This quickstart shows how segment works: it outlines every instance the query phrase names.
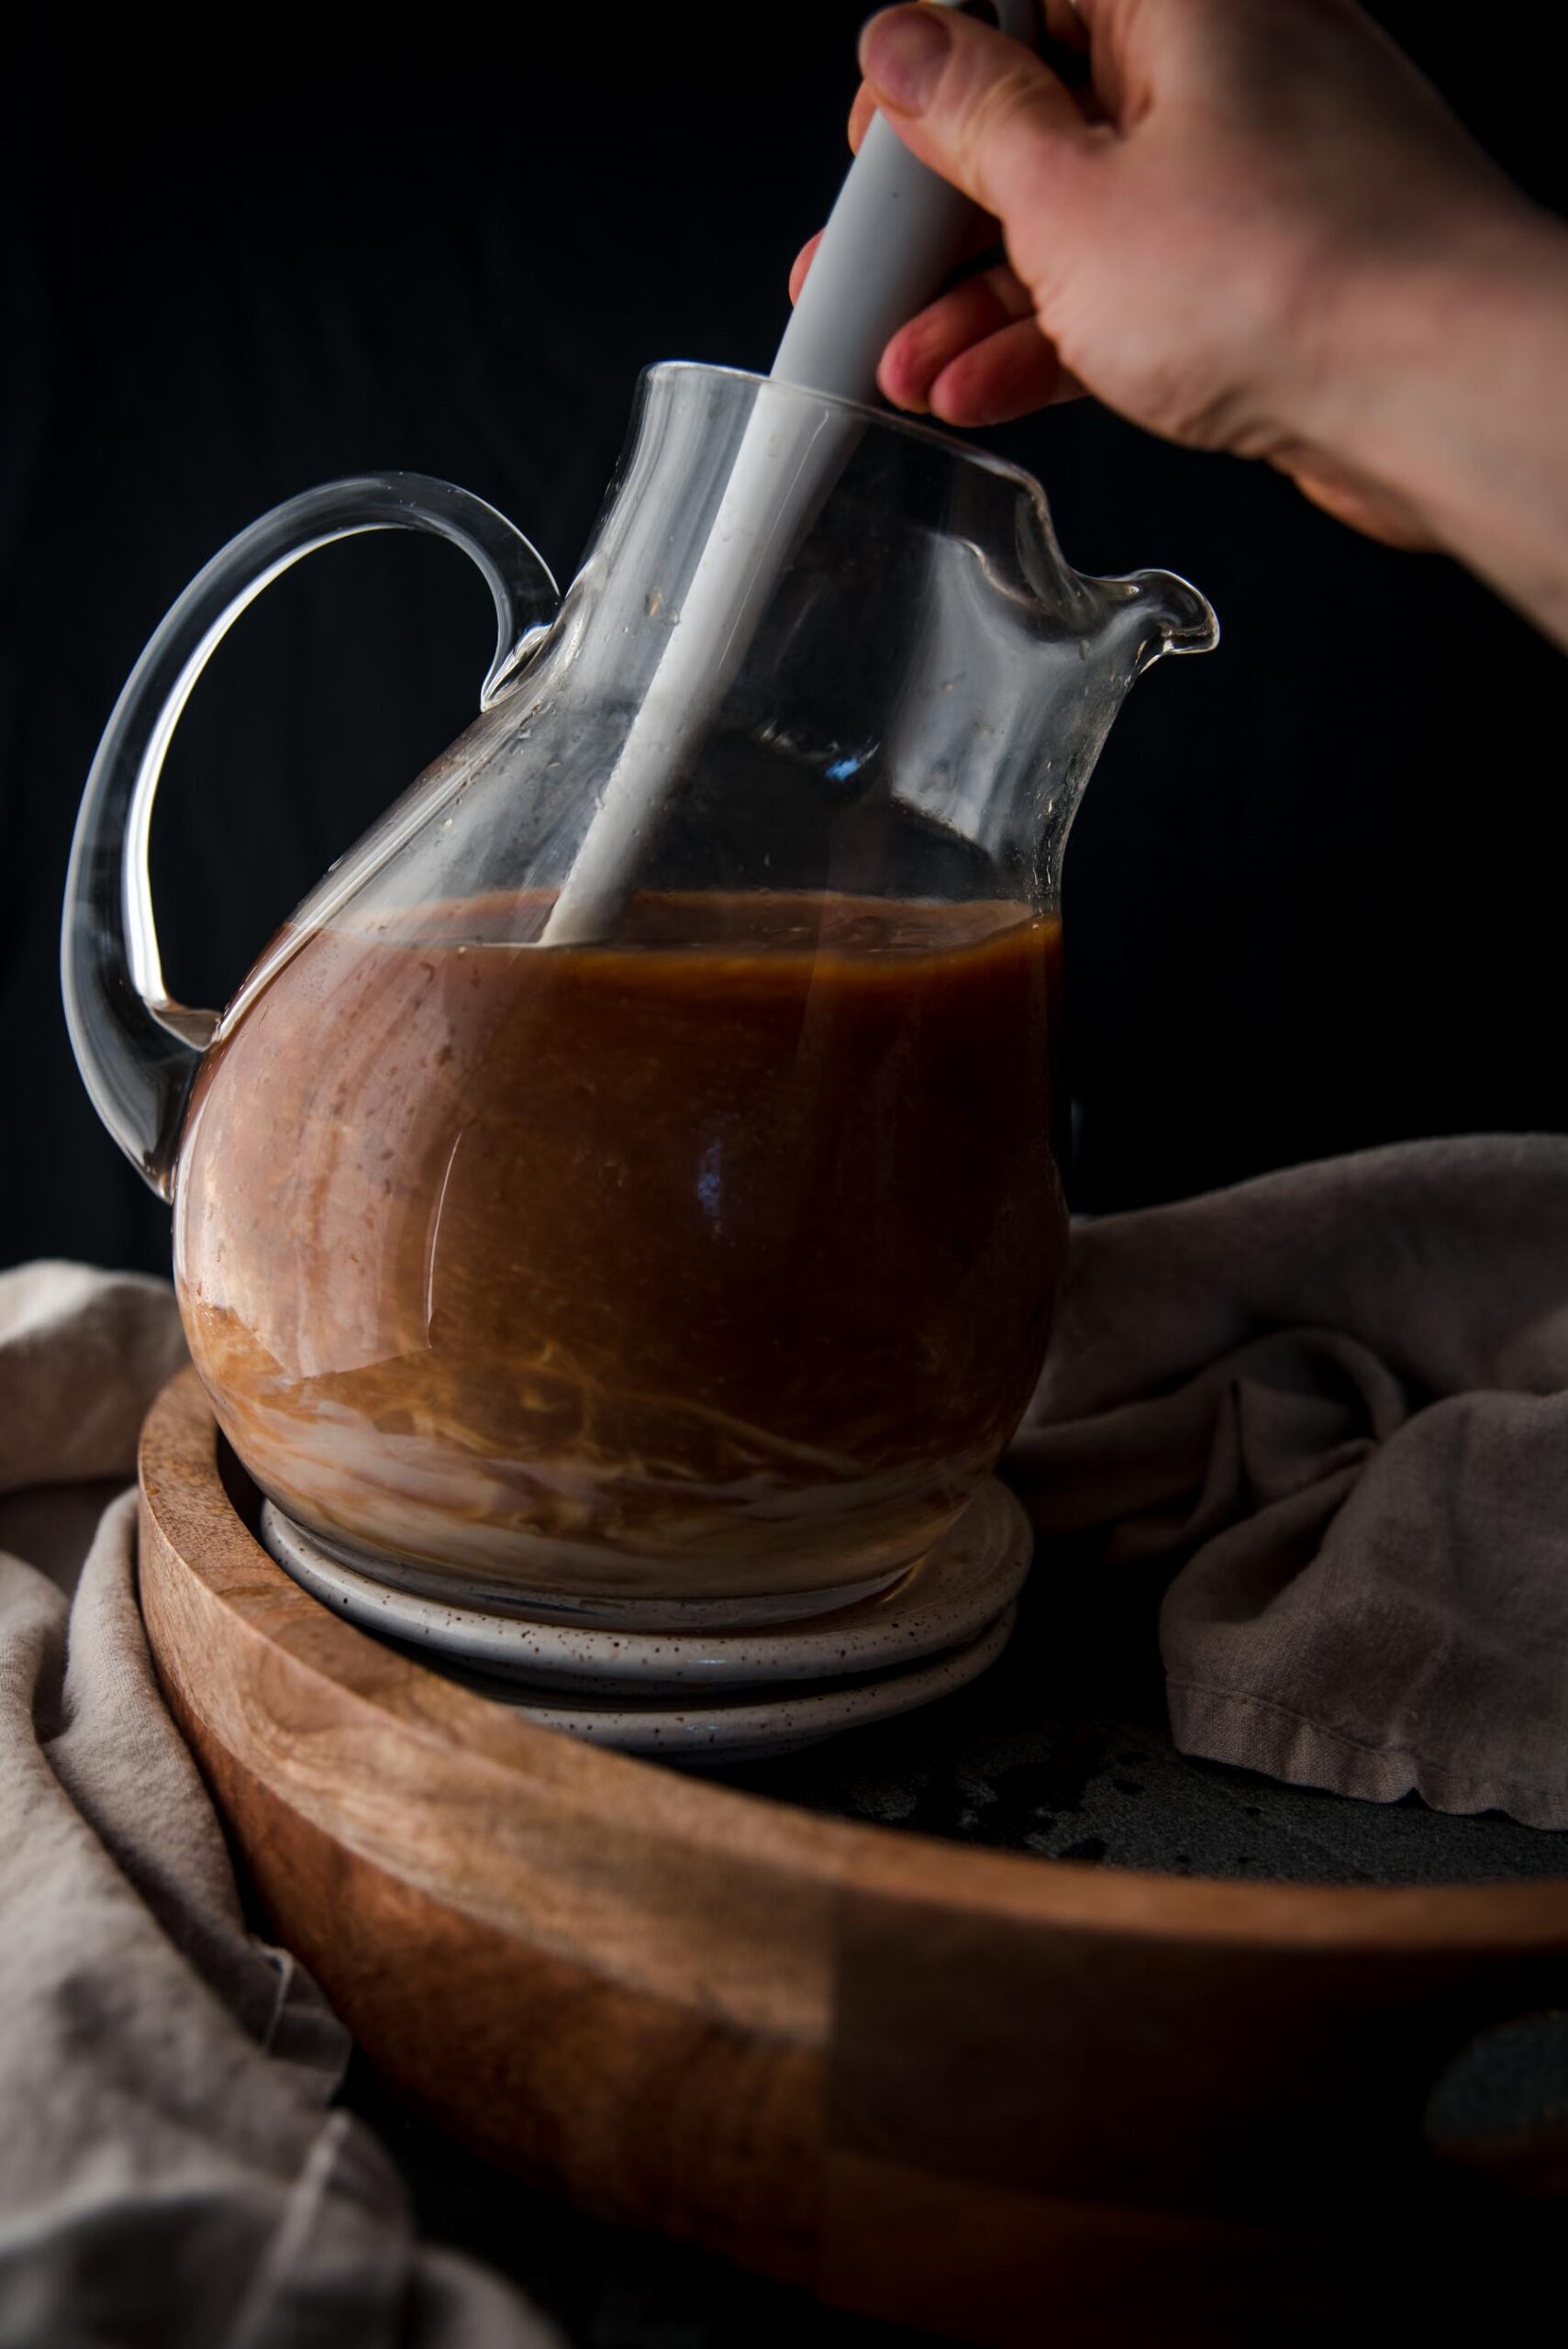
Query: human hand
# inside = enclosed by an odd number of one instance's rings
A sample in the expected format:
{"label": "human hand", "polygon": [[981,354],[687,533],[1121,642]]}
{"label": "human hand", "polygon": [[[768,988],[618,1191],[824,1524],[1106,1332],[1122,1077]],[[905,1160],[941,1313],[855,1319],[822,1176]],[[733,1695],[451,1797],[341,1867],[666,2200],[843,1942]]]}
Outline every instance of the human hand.
{"label": "human hand", "polygon": [[[892,339],[878,380],[892,404],[960,427],[997,423],[1085,388],[1139,424],[1188,445],[1270,460],[1341,518],[1399,543],[1428,544],[1430,533],[1416,503],[1359,462],[1354,412],[1404,314],[1429,310],[1435,281],[1516,232],[1530,208],[1470,139],[1423,78],[1351,0],[1045,0],[1048,31],[1089,55],[1090,84],[1076,93],[1040,59],[995,30],[945,8],[898,6],[872,20],[862,39],[862,86],[851,120],[853,145],[879,106],[910,150],[967,193],[990,217],[983,238],[1004,239],[1006,259],[951,288]],[[815,239],[796,262],[792,294],[808,268]]]}

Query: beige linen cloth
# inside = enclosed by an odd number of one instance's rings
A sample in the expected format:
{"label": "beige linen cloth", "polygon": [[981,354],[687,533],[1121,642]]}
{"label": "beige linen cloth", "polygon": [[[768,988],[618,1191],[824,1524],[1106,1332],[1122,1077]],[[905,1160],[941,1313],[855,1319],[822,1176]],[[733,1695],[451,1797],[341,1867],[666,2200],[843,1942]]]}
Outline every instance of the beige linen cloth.
{"label": "beige linen cloth", "polygon": [[[1161,1627],[1176,1739],[1191,1751],[1351,1794],[1389,1800],[1413,1788],[1442,1809],[1501,1808],[1531,1825],[1568,1826],[1568,1139],[1522,1138],[1418,1144],[1287,1172],[1207,1198],[1082,1226],[1050,1366],[1010,1465],[1042,1530],[1099,1546],[1105,1573],[1150,1560],[1174,1567]],[[301,1970],[246,1931],[217,1820],[157,1692],[136,1608],[130,1478],[141,1412],[183,1354],[171,1294],[162,1283],[39,1264],[0,1277],[0,2349],[149,2343],[161,2349],[517,2349],[551,2336],[501,2281],[416,2241],[399,2180],[371,2135],[331,2105],[347,2054],[345,2035]]]}
{"label": "beige linen cloth", "polygon": [[1178,1206],[1111,1219],[1081,1229],[1051,1359],[1008,1471],[1044,1534],[1096,1530],[1106,1572],[1141,1559],[1181,1564],[1163,1603],[1161,1635],[1173,1731],[1183,1750],[1313,1787],[1388,1802],[1413,1789],[1436,1809],[1463,1813],[1496,1808],[1536,1828],[1568,1828],[1568,1138],[1463,1138],[1391,1148],[1291,1170]]}
{"label": "beige linen cloth", "polygon": [[136,1606],[134,1497],[127,1491],[142,1411],[183,1355],[171,1290],[161,1282],[43,1264],[0,1275],[0,2344],[8,2349],[545,2349],[557,2336],[505,2286],[468,2262],[417,2243],[400,2178],[369,2132],[332,2106],[349,2053],[348,2037],[303,1971],[246,1930],[217,1820],[156,1688]]}

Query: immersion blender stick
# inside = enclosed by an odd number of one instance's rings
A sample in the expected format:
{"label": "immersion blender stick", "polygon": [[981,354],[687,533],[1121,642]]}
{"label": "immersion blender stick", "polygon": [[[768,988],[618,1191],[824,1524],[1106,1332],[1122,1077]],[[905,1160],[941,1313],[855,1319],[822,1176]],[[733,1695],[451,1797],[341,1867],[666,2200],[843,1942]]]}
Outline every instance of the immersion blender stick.
{"label": "immersion blender stick", "polygon": [[[713,528],[689,582],[680,613],[541,937],[546,945],[592,941],[610,934],[633,888],[651,831],[683,776],[762,618],[781,574],[862,435],[865,420],[851,412],[762,398],[746,427]],[[876,115],[840,190],[772,368],[772,380],[862,403],[874,400],[877,364],[891,336],[931,298],[957,259],[972,208],[964,196],[911,156],[888,124]],[[1032,0],[1004,0],[996,12],[1006,30],[1032,38]]]}

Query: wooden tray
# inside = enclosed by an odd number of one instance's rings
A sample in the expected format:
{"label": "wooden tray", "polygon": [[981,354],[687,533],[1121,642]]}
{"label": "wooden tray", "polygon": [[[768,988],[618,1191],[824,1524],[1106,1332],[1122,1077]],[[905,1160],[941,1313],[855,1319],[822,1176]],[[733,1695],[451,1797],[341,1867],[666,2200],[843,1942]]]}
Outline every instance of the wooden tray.
{"label": "wooden tray", "polygon": [[597,2211],[686,2237],[843,2306],[987,2344],[1241,2341],[1285,2293],[1304,2327],[1332,2323],[1373,2235],[1485,2208],[1513,2164],[1532,2187],[1552,2176],[1536,2143],[1434,2144],[1423,2120],[1433,2082],[1485,2026],[1563,2001],[1568,1987],[1568,1879],[1401,1890],[1234,1883],[1115,1871],[998,1853],[819,1816],[554,1736],[351,1628],[287,1579],[252,1537],[257,1503],[188,1371],[167,1387],[145,1424],[141,1459],[141,1602],[163,1685],[279,1935],[309,1965],[374,2064],[407,2099],[482,2151]]}

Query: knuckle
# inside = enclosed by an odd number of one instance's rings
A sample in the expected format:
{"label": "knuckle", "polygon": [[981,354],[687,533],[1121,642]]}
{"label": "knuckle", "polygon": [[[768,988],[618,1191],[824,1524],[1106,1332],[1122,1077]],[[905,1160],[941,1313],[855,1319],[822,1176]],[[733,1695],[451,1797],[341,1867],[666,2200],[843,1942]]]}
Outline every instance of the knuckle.
{"label": "knuckle", "polygon": [[986,208],[1004,217],[1010,195],[1016,203],[1020,190],[1034,184],[1052,149],[1053,119],[1042,95],[1038,71],[1026,60],[988,77],[971,92],[964,112],[962,137],[971,180]]}
{"label": "knuckle", "polygon": [[1027,64],[1009,65],[977,81],[966,95],[962,119],[964,138],[973,150],[980,150],[993,146],[1000,138],[1016,136],[1020,128],[1027,128],[1038,111],[1035,100],[1034,77]]}
{"label": "knuckle", "polygon": [[971,91],[964,116],[966,135],[973,141],[987,143],[1033,117],[1038,112],[1036,74],[1029,63],[1008,63],[1001,71],[988,74]]}

